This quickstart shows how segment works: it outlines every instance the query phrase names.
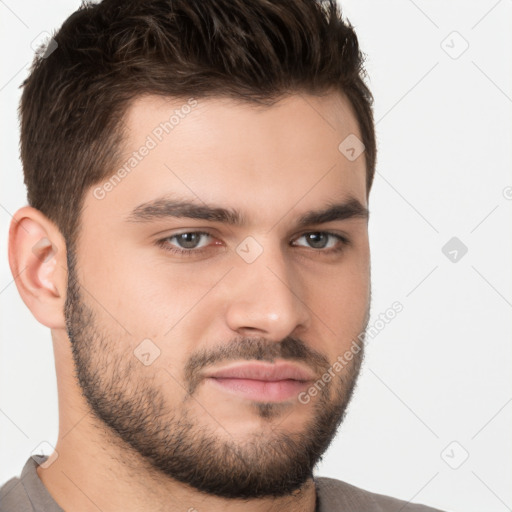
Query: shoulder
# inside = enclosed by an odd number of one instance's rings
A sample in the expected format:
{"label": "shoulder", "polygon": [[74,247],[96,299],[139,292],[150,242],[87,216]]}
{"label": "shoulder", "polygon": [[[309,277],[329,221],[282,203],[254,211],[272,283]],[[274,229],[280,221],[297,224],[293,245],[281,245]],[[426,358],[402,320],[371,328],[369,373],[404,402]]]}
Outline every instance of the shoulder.
{"label": "shoulder", "polygon": [[432,508],[424,505],[412,503],[381,494],[373,493],[339,480],[323,477],[314,477],[319,500],[319,508],[318,512],[336,512],[342,510],[348,512],[443,512],[438,509]]}
{"label": "shoulder", "polygon": [[9,512],[13,511],[20,512],[32,512],[33,508],[23,485],[19,477],[13,477],[0,487],[0,512]]}
{"label": "shoulder", "polygon": [[12,478],[4,484],[0,486],[0,512],[30,512],[39,511],[64,512],[58,506],[48,492],[41,481],[37,473],[37,466],[47,458],[45,455],[31,455],[26,461],[20,475]]}

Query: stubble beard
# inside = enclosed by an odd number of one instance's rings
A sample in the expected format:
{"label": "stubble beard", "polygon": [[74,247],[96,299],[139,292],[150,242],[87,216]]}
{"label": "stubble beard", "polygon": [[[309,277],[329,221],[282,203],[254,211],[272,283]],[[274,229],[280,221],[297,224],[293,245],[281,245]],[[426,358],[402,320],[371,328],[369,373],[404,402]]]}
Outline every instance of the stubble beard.
{"label": "stubble beard", "polygon": [[[185,373],[183,402],[171,407],[163,390],[142,372],[143,365],[137,360],[130,349],[123,349],[123,344],[111,338],[97,322],[95,312],[84,302],[76,277],[74,256],[68,251],[68,287],[65,308],[66,324],[75,366],[76,377],[93,415],[112,435],[113,444],[124,446],[129,457],[135,457],[158,474],[166,476],[206,493],[224,498],[239,499],[288,496],[300,489],[313,475],[313,470],[336,435],[352,396],[363,358],[363,336],[359,336],[360,350],[344,368],[339,377],[326,384],[311,403],[293,406],[311,408],[310,418],[299,432],[289,432],[282,426],[287,414],[280,403],[251,403],[251,413],[272,424],[270,432],[256,432],[242,442],[236,441],[215,417],[215,408],[199,402],[196,398],[202,383],[193,381],[194,369],[211,358],[191,357]],[[237,358],[273,361],[277,356],[310,363],[311,349],[298,339],[288,338],[277,343],[262,339],[243,338],[239,343],[230,343],[217,358]],[[209,424],[199,423],[191,408],[192,404],[199,405],[212,420]],[[317,362],[329,366],[328,361],[316,352]],[[363,332],[368,322],[366,317]]]}

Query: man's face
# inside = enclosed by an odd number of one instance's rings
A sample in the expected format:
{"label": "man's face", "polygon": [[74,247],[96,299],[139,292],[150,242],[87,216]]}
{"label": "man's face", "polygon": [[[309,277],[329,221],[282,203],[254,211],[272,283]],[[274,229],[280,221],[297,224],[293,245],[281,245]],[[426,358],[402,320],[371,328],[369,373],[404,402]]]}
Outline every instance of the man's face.
{"label": "man's face", "polygon": [[363,355],[360,344],[369,317],[370,269],[367,223],[364,154],[355,160],[347,158],[337,147],[352,133],[361,138],[355,118],[346,99],[334,93],[322,98],[296,94],[266,108],[219,98],[190,102],[150,97],[135,100],[126,116],[126,136],[117,178],[87,190],[81,224],[81,235],[70,264],[66,313],[67,325],[80,384],[94,415],[134,454],[157,471],[206,492],[226,497],[256,497],[288,494],[305,482],[334,436],[350,398]]}

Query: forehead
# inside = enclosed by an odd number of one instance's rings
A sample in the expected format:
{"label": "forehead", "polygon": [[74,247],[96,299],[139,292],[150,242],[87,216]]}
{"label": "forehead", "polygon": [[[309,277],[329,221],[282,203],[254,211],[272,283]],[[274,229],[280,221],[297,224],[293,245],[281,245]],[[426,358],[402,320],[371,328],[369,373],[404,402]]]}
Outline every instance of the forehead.
{"label": "forehead", "polygon": [[358,124],[348,99],[340,93],[332,93],[321,97],[302,94],[290,95],[268,107],[226,98],[165,98],[153,96],[140,97],[131,104],[124,118],[125,134],[118,166],[106,180],[92,188],[85,201],[93,208],[89,212],[98,216],[113,215],[126,216],[137,205],[165,195],[222,205],[241,211],[249,218],[256,217],[263,222],[275,222],[276,218],[293,209],[317,208],[323,204],[354,197],[366,206],[366,172],[364,154],[353,160],[340,150],[346,140],[361,140]]}

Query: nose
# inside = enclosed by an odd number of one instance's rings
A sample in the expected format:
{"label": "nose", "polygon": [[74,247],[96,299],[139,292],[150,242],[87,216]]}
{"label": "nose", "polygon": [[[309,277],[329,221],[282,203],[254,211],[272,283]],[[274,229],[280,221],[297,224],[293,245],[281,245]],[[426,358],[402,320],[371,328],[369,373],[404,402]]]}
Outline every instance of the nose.
{"label": "nose", "polygon": [[232,274],[229,286],[229,298],[226,313],[226,322],[231,330],[243,336],[259,336],[278,341],[294,334],[296,335],[308,328],[310,321],[310,312],[304,296],[305,285],[294,270],[293,265],[289,265],[279,249],[272,252],[266,249],[257,260],[251,263],[239,262],[236,269]]}

